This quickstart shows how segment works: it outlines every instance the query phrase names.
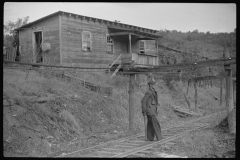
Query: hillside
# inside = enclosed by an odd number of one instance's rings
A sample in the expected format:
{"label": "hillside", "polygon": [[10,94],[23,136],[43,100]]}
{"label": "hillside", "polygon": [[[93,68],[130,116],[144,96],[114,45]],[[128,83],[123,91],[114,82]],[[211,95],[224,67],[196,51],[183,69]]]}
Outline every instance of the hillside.
{"label": "hillside", "polygon": [[[214,59],[223,58],[223,52],[228,52],[230,57],[236,57],[236,29],[230,33],[221,33],[199,32],[197,29],[191,32],[184,32],[173,30],[161,30],[157,33],[163,37],[159,42],[159,53],[160,59],[159,57],[160,64],[171,64],[191,62],[201,61],[210,59]],[[224,70],[223,67],[206,67],[199,71],[199,75],[205,76],[205,74],[222,75]],[[236,65],[233,65],[233,75],[236,75]],[[169,50],[163,47],[167,47],[174,50]],[[191,76],[192,72],[187,72]],[[210,68],[211,72],[208,71],[208,68]]]}
{"label": "hillside", "polygon": [[[67,73],[99,85],[113,87],[113,94],[109,96],[97,93],[85,88],[75,81],[68,81],[58,76],[58,71],[51,72],[46,69],[41,75],[39,71],[31,70],[28,75],[26,71],[17,69],[3,69],[3,124],[4,156],[9,157],[41,157],[58,155],[64,152],[68,152],[103,142],[141,132],[143,132],[143,118],[141,112],[140,102],[147,88],[146,83],[146,77],[140,77],[136,79],[134,99],[135,99],[134,108],[135,112],[134,121],[134,133],[128,133],[128,95],[127,90],[129,77],[117,76],[110,80],[110,75],[103,72],[95,73],[89,73],[70,71]],[[165,126],[182,122],[195,117],[180,118],[172,109],[172,106],[180,106],[187,109],[187,104],[183,96],[183,92],[186,92],[186,85],[180,82],[172,81],[167,84],[162,80],[158,80],[155,86],[159,96],[158,98],[161,104],[158,117],[161,126]],[[198,109],[203,115],[224,109],[224,105],[219,107],[219,100],[213,97],[219,97],[219,88],[214,86],[211,88],[199,88]],[[187,96],[191,104],[194,105],[194,90],[191,86]],[[69,146],[73,142],[80,142],[73,145]]]}

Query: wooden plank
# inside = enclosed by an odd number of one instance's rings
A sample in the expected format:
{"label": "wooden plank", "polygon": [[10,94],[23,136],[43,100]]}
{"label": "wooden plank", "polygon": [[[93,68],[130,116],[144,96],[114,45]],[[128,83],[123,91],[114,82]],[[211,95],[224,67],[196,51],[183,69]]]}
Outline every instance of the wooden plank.
{"label": "wooden plank", "polygon": [[122,146],[133,147],[138,146],[142,144],[137,143],[139,144],[133,143],[127,143],[126,142],[118,144]]}
{"label": "wooden plank", "polygon": [[110,78],[113,78],[117,73],[121,67],[123,65],[120,64],[116,69],[113,74],[112,74]]}
{"label": "wooden plank", "polygon": [[118,145],[114,146],[114,148],[127,150],[135,148],[134,146],[129,147],[131,146],[125,146]]}
{"label": "wooden plank", "polygon": [[165,65],[155,66],[152,68],[141,68],[137,67],[137,68],[132,67],[127,69],[130,69],[134,71],[149,72],[149,71],[154,72],[166,71],[170,71],[179,69],[194,68],[198,67],[215,66],[221,66],[225,65],[236,64],[236,58],[226,59],[221,58],[219,59],[205,61],[201,61],[194,63],[185,63],[170,65]]}
{"label": "wooden plank", "polygon": [[73,58],[90,58],[102,60],[102,59],[107,60],[113,61],[115,57],[114,55],[109,55],[100,53],[98,54],[99,53],[85,54],[79,53],[75,53],[75,57]]}
{"label": "wooden plank", "polygon": [[[101,154],[113,155],[117,153],[120,153],[118,152],[115,153],[111,151],[106,151],[100,150],[102,151],[96,151],[97,154]],[[101,156],[105,157],[103,155]]]}
{"label": "wooden plank", "polygon": [[122,53],[117,57],[116,61],[115,59],[114,62],[110,65],[109,69],[110,68],[120,59],[121,60]]}
{"label": "wooden plank", "polygon": [[191,111],[184,109],[180,108],[182,107],[177,106],[173,106],[173,110],[175,110],[179,112],[181,112],[185,114],[197,116],[200,116],[201,114]]}

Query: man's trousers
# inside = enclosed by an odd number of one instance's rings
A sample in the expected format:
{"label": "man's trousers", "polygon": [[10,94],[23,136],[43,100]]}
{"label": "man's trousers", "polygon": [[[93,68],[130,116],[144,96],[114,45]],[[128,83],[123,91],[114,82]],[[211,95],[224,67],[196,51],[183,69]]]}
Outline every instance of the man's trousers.
{"label": "man's trousers", "polygon": [[153,141],[154,139],[155,134],[158,142],[160,140],[163,138],[161,134],[161,130],[160,125],[155,115],[147,115],[147,120],[148,118],[147,125],[147,138],[149,141]]}

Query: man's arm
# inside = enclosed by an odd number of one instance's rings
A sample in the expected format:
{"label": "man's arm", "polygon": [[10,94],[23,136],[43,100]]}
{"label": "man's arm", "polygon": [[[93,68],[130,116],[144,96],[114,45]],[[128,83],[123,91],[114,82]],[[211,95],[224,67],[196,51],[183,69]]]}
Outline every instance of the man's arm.
{"label": "man's arm", "polygon": [[149,93],[146,93],[143,98],[141,102],[142,106],[142,111],[143,115],[146,115],[147,111],[147,107],[146,104],[147,106],[147,101],[150,95]]}

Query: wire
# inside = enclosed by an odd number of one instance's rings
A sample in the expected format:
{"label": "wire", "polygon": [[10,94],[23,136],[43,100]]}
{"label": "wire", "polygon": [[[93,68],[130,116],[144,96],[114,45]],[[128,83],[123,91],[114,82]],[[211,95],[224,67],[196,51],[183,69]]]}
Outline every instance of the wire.
{"label": "wire", "polygon": [[[182,77],[178,76],[179,74],[177,76],[173,75],[157,75],[156,78],[163,78],[161,79],[170,78],[185,79],[200,78],[198,77],[191,76],[189,77]],[[33,71],[36,69],[31,68],[27,68],[11,67],[4,67],[4,69],[16,69],[25,70],[29,70]],[[148,72],[142,72],[144,73],[140,72],[119,72],[120,76],[122,74],[139,74],[150,73]],[[69,70],[53,69],[44,68],[40,68],[36,70],[43,70],[58,71],[67,71]],[[104,71],[79,71],[79,70],[76,72],[106,72]]]}
{"label": "wire", "polygon": [[[12,67],[4,67],[4,69],[14,69],[29,70],[44,70],[59,71],[66,71],[68,70],[54,69],[42,68],[36,69],[30,68],[26,68]],[[106,72],[104,71],[92,71],[94,70],[90,71],[87,71],[77,70],[77,72]]]}
{"label": "wire", "polygon": [[26,65],[39,66],[50,67],[61,68],[65,68],[80,69],[105,69],[109,70],[111,68],[92,68],[78,67],[67,66],[53,65],[44,64],[34,63],[28,63],[22,62],[8,61],[5,60],[4,63],[10,63],[22,65]]}

